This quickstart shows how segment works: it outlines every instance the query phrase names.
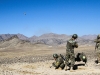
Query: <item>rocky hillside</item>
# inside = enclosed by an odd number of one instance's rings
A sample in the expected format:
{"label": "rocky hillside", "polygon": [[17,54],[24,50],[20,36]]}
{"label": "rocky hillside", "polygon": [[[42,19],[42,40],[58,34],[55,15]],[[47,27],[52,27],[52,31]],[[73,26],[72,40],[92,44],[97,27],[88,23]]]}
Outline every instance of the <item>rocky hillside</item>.
{"label": "rocky hillside", "polygon": [[13,35],[13,36],[0,42],[0,48],[8,48],[21,47],[25,47],[32,46],[32,43],[29,42],[31,41],[25,40],[18,39],[20,38],[16,35]]}
{"label": "rocky hillside", "polygon": [[[34,36],[28,39],[33,43],[40,42],[41,42],[48,45],[65,45],[67,41],[67,40],[71,38],[71,35],[67,35],[63,34],[60,35],[52,33],[48,33],[50,34],[44,34],[38,37],[36,36]],[[94,45],[94,44],[93,40],[98,36],[96,35],[86,35],[79,37],[77,40],[80,46],[81,45]]]}
{"label": "rocky hillside", "polygon": [[23,40],[27,40],[29,38],[21,34],[1,34],[0,37],[0,41],[3,41],[10,38],[15,35],[17,35],[18,38]]}
{"label": "rocky hillside", "polygon": [[[34,44],[36,43],[37,44],[42,43],[40,44],[53,45],[57,45],[55,46],[60,45],[65,45],[67,41],[67,40],[71,38],[71,35],[60,34],[48,33],[49,34],[44,34],[40,36],[37,36],[27,37],[21,34],[1,34],[0,37],[0,41],[2,41],[6,40],[10,38],[10,40],[12,36],[16,35],[18,38],[16,39],[20,38],[18,39],[29,41]],[[80,37],[77,39],[77,40],[80,46],[81,45],[92,45],[96,44],[92,41],[96,38],[97,35],[84,35]]]}

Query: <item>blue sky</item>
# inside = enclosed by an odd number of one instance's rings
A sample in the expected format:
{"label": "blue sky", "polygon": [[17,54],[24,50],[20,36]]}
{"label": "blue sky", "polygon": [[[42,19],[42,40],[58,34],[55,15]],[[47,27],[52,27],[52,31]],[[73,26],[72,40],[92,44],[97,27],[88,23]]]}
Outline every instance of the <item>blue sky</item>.
{"label": "blue sky", "polygon": [[[100,0],[0,0],[0,34],[15,34],[19,33],[24,35],[28,37],[35,35],[39,36],[43,34],[48,33],[64,34],[71,35],[75,33],[77,33],[79,36],[91,34],[99,34],[100,32]],[[25,12],[26,14],[26,15],[24,14]]]}

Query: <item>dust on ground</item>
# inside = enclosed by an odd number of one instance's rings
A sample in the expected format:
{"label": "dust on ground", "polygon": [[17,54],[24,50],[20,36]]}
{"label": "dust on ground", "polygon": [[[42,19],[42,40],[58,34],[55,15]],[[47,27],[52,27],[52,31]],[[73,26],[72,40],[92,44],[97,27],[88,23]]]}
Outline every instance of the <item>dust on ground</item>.
{"label": "dust on ground", "polygon": [[[55,70],[55,68],[53,67],[50,68],[51,65],[54,60],[52,58],[52,54],[54,53],[61,54],[65,55],[66,50],[65,47],[55,47],[47,46],[45,47],[34,48],[18,49],[10,49],[0,50],[0,75],[100,75],[100,67],[99,63],[97,66],[94,62],[95,59],[94,54],[95,56],[94,47],[82,47],[82,46],[77,49],[75,49],[75,54],[77,54],[79,52],[83,52],[87,55],[88,59],[87,65],[86,66],[80,65],[82,66],[77,66],[77,69],[73,71],[67,71],[59,69]],[[76,64],[83,64],[83,62],[76,62]]]}

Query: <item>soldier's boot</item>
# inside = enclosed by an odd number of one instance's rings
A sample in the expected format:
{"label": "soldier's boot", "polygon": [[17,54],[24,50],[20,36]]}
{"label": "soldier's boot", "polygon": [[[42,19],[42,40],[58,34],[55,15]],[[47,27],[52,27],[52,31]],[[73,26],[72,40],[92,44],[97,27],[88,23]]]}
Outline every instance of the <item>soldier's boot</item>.
{"label": "soldier's boot", "polygon": [[73,70],[73,67],[70,67],[70,70]]}
{"label": "soldier's boot", "polygon": [[72,68],[69,66],[67,67],[66,67],[65,71],[70,70]]}
{"label": "soldier's boot", "polygon": [[65,70],[66,72],[67,70],[67,64]]}
{"label": "soldier's boot", "polygon": [[95,63],[98,64],[98,60],[95,60]]}
{"label": "soldier's boot", "polygon": [[60,67],[55,67],[55,69],[58,69]]}
{"label": "soldier's boot", "polygon": [[70,72],[74,72],[74,70],[72,66],[70,69]]}
{"label": "soldier's boot", "polygon": [[70,67],[66,70],[70,70],[71,68],[71,66],[68,66]]}
{"label": "soldier's boot", "polygon": [[67,70],[67,66],[65,70],[66,72]]}

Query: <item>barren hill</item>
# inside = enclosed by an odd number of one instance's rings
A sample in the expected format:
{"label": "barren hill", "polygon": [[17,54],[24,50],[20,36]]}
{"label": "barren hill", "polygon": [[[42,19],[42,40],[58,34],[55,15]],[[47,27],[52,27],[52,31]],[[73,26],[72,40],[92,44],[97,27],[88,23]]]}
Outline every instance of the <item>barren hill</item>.
{"label": "barren hill", "polygon": [[43,49],[49,47],[44,44],[40,42],[34,43],[34,44],[29,41],[30,40],[26,40],[18,39],[20,38],[16,35],[13,36],[0,42],[0,50],[3,51],[16,51],[14,50],[18,51],[18,50],[22,51],[25,50],[23,51],[28,50],[26,51],[31,50],[38,49],[40,46],[42,50]]}
{"label": "barren hill", "polygon": [[[28,39],[33,43],[40,42],[41,42],[48,45],[57,45],[55,46],[60,45],[65,45],[67,41],[67,40],[71,38],[71,35],[67,35],[63,34],[59,35],[61,34],[47,33],[49,34],[44,34],[38,37],[36,36],[34,36]],[[80,36],[77,40],[80,46],[81,45],[94,45],[93,39],[94,40],[95,39],[97,35],[83,35],[85,36]]]}
{"label": "barren hill", "polygon": [[20,33],[16,34],[1,34],[0,37],[0,41],[2,41],[10,38],[15,35],[17,35],[18,38],[23,40],[27,40],[29,38],[27,37],[22,34],[18,34]]}
{"label": "barren hill", "polygon": [[[49,34],[44,34],[40,36],[35,36],[35,35],[31,37],[27,37],[22,34],[4,34],[0,35],[0,41],[11,38],[12,36],[16,35],[19,39],[24,40],[30,41],[30,42],[34,44],[39,43],[47,45],[54,45],[52,46],[65,45],[67,41],[67,40],[71,38],[71,35],[59,34],[51,33],[47,33]],[[95,39],[97,35],[82,35],[84,36],[80,36],[77,40],[80,46],[81,45],[94,45],[93,39],[94,40]]]}
{"label": "barren hill", "polygon": [[25,40],[23,40],[19,39],[17,35],[15,35],[9,38],[4,40],[5,41],[0,42],[0,48],[8,48],[21,47],[31,46],[33,45],[29,42],[31,41]]}

